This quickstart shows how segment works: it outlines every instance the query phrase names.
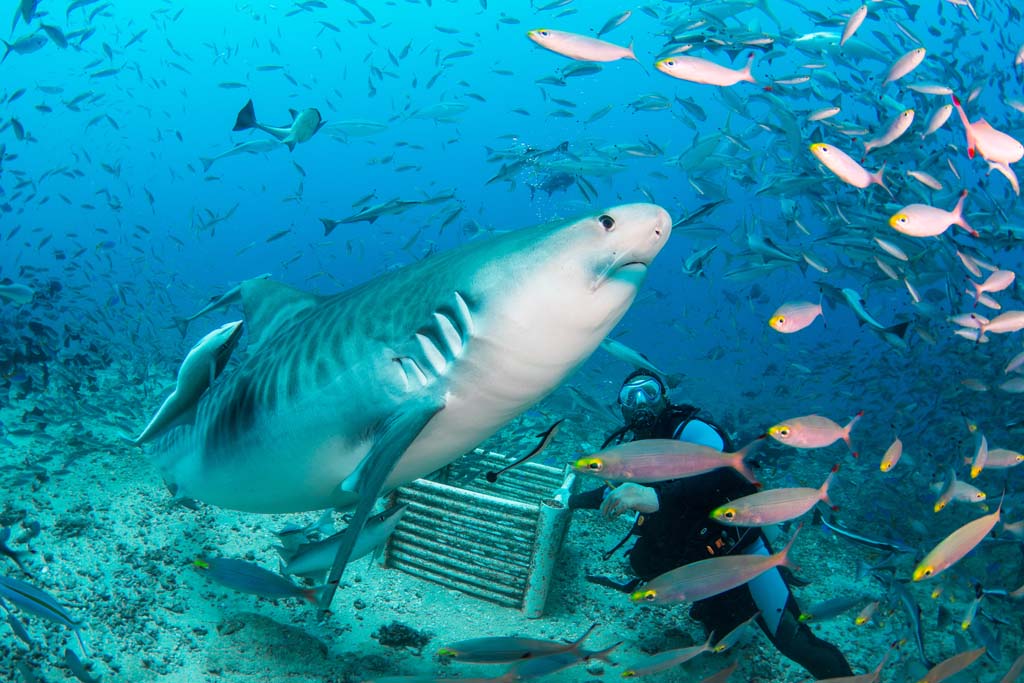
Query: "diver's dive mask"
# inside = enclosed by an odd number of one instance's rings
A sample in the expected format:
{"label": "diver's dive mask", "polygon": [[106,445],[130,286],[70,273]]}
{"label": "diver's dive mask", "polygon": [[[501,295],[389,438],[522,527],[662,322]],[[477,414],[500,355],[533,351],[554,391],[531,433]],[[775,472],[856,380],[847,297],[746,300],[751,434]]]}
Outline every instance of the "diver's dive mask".
{"label": "diver's dive mask", "polygon": [[656,377],[641,374],[631,378],[624,383],[620,390],[618,399],[623,417],[627,425],[635,428],[650,429],[666,405],[666,398],[663,385]]}

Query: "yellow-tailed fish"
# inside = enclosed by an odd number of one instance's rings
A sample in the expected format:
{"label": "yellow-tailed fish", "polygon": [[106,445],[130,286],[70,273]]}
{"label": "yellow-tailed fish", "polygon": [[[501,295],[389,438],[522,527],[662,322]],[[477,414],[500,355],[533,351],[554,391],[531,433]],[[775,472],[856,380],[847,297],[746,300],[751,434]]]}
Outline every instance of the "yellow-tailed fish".
{"label": "yellow-tailed fish", "polygon": [[937,664],[929,670],[925,676],[917,681],[917,683],[938,683],[944,681],[963,670],[972,664],[986,652],[986,648],[984,646],[975,650],[966,651],[953,656]]}
{"label": "yellow-tailed fish", "polygon": [[952,225],[961,227],[974,237],[978,237],[978,232],[972,228],[963,216],[964,201],[968,193],[964,189],[961,193],[957,203],[952,211],[948,211],[927,205],[919,204],[907,205],[889,218],[889,225],[896,231],[913,237],[927,237],[941,235]]}
{"label": "yellow-tailed fish", "polygon": [[805,416],[789,419],[779,423],[769,428],[767,434],[780,443],[803,449],[813,449],[827,447],[839,440],[843,440],[848,445],[855,458],[857,454],[853,449],[850,437],[851,430],[863,415],[863,411],[859,411],[844,428],[829,418],[816,415]]}
{"label": "yellow-tailed fish", "polygon": [[678,55],[659,60],[655,65],[658,70],[677,79],[703,84],[721,86],[731,86],[742,81],[757,83],[751,71],[754,56],[752,52],[748,58],[746,66],[740,69],[732,69],[698,57]]}
{"label": "yellow-tailed fish", "polygon": [[781,566],[794,567],[789,559],[789,553],[799,532],[798,530],[781,552],[772,555],[744,554],[726,555],[693,562],[658,576],[630,595],[630,599],[637,604],[668,604],[698,601],[735,588],[748,582],[773,568]]}
{"label": "yellow-tailed fish", "polygon": [[926,55],[926,48],[915,48],[898,59],[889,69],[883,82],[883,86],[900,79],[910,73],[920,65]]}
{"label": "yellow-tailed fish", "polygon": [[823,314],[821,303],[807,302],[786,302],[777,309],[769,320],[770,327],[781,333],[790,334],[804,329],[813,323],[815,319]]}
{"label": "yellow-tailed fish", "polygon": [[858,30],[866,18],[868,11],[868,6],[864,4],[852,13],[844,27],[840,41],[841,48]]}
{"label": "yellow-tailed fish", "polygon": [[637,483],[650,483],[699,475],[724,467],[732,467],[753,484],[758,482],[743,460],[765,437],[759,437],[736,452],[726,453],[703,445],[672,439],[645,439],[617,445],[574,461],[573,467],[576,471],[610,481],[629,481]]}
{"label": "yellow-tailed fish", "polygon": [[871,622],[876,611],[880,605],[880,601],[873,601],[863,608],[854,620],[854,623],[859,626]]}
{"label": "yellow-tailed fish", "polygon": [[972,479],[976,478],[985,467],[988,456],[988,443],[986,437],[982,434],[976,435],[977,443],[977,447],[971,464],[970,475]]}
{"label": "yellow-tailed fish", "polygon": [[669,650],[650,655],[626,668],[621,674],[622,678],[640,677],[660,672],[682,664],[706,652],[712,651],[711,641],[714,637],[713,631],[703,644]]}
{"label": "yellow-tailed fish", "polygon": [[897,436],[884,454],[880,466],[881,472],[889,472],[898,462],[902,456],[903,448],[902,442]]}
{"label": "yellow-tailed fish", "polygon": [[569,58],[581,61],[598,62],[608,62],[626,59],[637,61],[632,44],[628,47],[622,47],[606,41],[579,34],[542,28],[529,31],[527,35],[533,41],[544,48]]}
{"label": "yellow-tailed fish", "polygon": [[975,302],[977,302],[980,296],[984,293],[992,293],[1002,291],[1006,289],[1012,285],[1015,279],[1015,272],[1006,270],[996,270],[990,274],[988,278],[983,282],[979,283],[973,281],[969,281],[970,286],[975,290]]}
{"label": "yellow-tailed fish", "polygon": [[869,153],[871,150],[885,147],[891,144],[901,137],[909,128],[912,124],[915,116],[915,109],[906,109],[899,114],[890,124],[884,133],[874,138],[864,141],[865,150],[865,154]]}
{"label": "yellow-tailed fish", "polygon": [[723,525],[745,527],[758,527],[776,524],[795,519],[803,515],[820,502],[832,505],[828,497],[828,489],[838,468],[835,466],[820,488],[794,487],[765,490],[735,499],[717,508],[710,513],[710,518]]}
{"label": "yellow-tailed fish", "polygon": [[888,190],[884,182],[883,176],[885,164],[875,173],[869,172],[855,160],[835,146],[824,143],[815,143],[810,146],[810,151],[822,164],[843,181],[851,185],[862,189],[866,188],[872,184],[876,184]]}
{"label": "yellow-tailed fish", "polygon": [[942,540],[917,566],[913,573],[912,578],[915,582],[935,577],[960,560],[978,545],[992,530],[999,521],[1002,502],[996,511],[967,523]]}

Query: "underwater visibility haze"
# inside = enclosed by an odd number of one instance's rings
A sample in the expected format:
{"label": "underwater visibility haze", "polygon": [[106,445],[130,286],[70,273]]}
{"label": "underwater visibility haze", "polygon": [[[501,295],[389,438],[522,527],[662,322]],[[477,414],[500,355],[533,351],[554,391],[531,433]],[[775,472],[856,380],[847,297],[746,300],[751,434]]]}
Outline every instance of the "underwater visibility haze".
{"label": "underwater visibility haze", "polygon": [[[1024,667],[1024,487],[1017,466],[1024,461],[1023,215],[1017,169],[1024,150],[1024,10],[1013,0],[852,0],[663,0],[631,5],[599,0],[399,0],[205,1],[4,0],[0,96],[0,679],[14,681],[608,681],[612,680],[790,682],[816,680],[763,632],[772,615],[755,614],[732,633],[706,633],[691,603],[770,574],[784,576],[799,606],[799,627],[836,646],[857,676],[827,680],[1010,683]],[[764,555],[724,555],[637,583],[622,537],[644,534],[644,505],[592,514],[567,510],[563,476],[578,493],[607,481],[624,491],[724,470],[758,491],[700,512],[718,524],[765,532]],[[638,367],[661,380],[674,404],[694,405],[733,450],[664,439],[601,446],[621,424],[620,385]],[[520,488],[542,491],[537,500],[492,503],[524,524],[474,547],[497,513],[472,506]],[[410,571],[397,558],[442,552],[447,570]],[[551,549],[503,557],[497,549],[521,542]],[[533,572],[524,590],[501,577]],[[457,487],[446,501],[433,480]]]}

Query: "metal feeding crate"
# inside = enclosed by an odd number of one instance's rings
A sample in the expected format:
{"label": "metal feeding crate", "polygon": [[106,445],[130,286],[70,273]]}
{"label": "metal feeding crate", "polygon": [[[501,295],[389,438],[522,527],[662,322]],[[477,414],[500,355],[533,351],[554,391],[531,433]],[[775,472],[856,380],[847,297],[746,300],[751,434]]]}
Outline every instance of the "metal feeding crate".
{"label": "metal feeding crate", "polygon": [[575,482],[575,474],[566,469],[528,462],[498,477],[496,483],[487,482],[486,472],[499,470],[516,460],[504,455],[478,449],[440,472],[439,481],[419,479],[392,492],[393,503],[409,506],[388,542],[383,559],[384,565],[500,605],[521,609],[529,619],[542,616],[551,583],[552,571],[569,522],[568,497]]}

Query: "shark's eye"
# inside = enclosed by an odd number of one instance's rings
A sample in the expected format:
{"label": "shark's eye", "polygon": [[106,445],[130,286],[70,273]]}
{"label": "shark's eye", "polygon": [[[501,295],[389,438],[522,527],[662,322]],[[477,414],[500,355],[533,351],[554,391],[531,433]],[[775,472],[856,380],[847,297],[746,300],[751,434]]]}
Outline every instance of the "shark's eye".
{"label": "shark's eye", "polygon": [[614,228],[615,222],[613,218],[606,214],[599,216],[598,220],[606,231],[610,231]]}

